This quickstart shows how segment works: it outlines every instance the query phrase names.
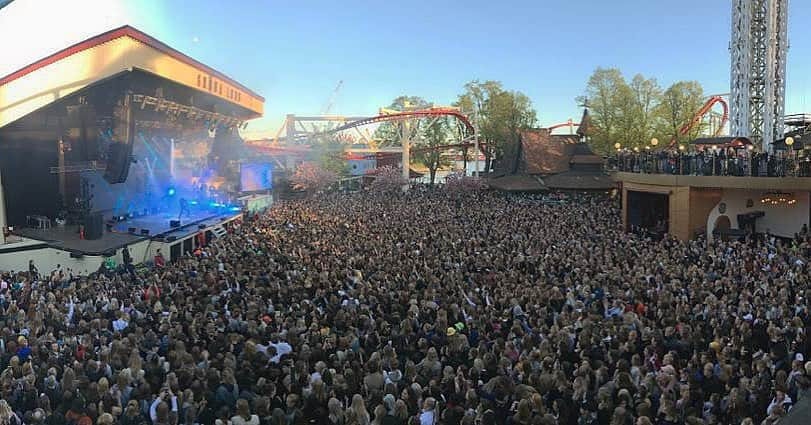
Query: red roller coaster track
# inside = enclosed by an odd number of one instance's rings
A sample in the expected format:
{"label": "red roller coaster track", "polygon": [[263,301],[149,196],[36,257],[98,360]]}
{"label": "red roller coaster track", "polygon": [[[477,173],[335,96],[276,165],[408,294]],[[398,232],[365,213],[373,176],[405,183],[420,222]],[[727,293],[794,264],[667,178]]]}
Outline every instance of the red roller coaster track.
{"label": "red roller coaster track", "polygon": [[[446,116],[451,116],[455,118],[464,125],[467,136],[474,134],[474,127],[466,116],[455,109],[443,108],[432,108],[430,109],[384,114],[355,121],[350,122],[335,128],[316,134],[321,135],[331,134],[354,128],[377,123],[384,122],[402,121],[415,118],[428,118]],[[303,154],[310,150],[310,146],[275,146],[256,143],[252,143],[255,147],[267,151]],[[424,148],[418,148],[412,149],[412,152],[416,151],[431,150],[441,150],[456,147],[468,147],[474,145],[471,143],[461,143]],[[480,144],[480,149],[483,153],[484,144]]]}
{"label": "red roller coaster track", "polygon": [[390,114],[383,114],[373,117],[351,122],[332,129],[323,133],[326,134],[338,132],[353,128],[381,122],[396,121],[401,121],[416,118],[429,117],[452,116],[459,120],[465,127],[469,134],[473,134],[474,130],[473,126],[465,115],[454,109],[442,108],[434,108],[422,110],[401,112]]}
{"label": "red roller coaster track", "polygon": [[[717,103],[721,104],[723,111],[721,123],[712,136],[716,137],[721,134],[726,123],[728,122],[729,110],[727,102],[720,96],[715,96],[711,96],[698,112],[694,116],[691,120],[679,129],[679,135],[685,135],[696,125],[701,122],[701,120],[712,108]],[[671,148],[676,144],[677,140],[675,135],[671,140],[668,147]]]}

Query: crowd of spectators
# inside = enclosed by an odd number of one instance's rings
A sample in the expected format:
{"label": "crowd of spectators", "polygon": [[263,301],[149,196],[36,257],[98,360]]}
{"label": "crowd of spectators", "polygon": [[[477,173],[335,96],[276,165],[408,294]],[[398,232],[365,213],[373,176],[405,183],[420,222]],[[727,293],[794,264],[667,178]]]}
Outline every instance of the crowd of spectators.
{"label": "crowd of spectators", "polygon": [[251,218],[199,251],[164,266],[78,277],[66,270],[9,272],[2,276],[0,303],[0,424],[187,424],[276,425],[591,424],[636,425],[777,423],[805,393],[811,377],[809,326],[809,241],[803,236],[789,242],[768,236],[743,242],[655,241],[622,232],[616,200],[603,195],[562,197],[550,202],[538,197],[475,192],[450,194],[440,190],[381,195],[368,193],[332,195],[278,203],[269,213]]}
{"label": "crowd of spectators", "polygon": [[811,154],[806,150],[802,150],[801,154],[795,151],[777,151],[773,153],[754,151],[744,147],[710,148],[686,152],[677,150],[651,150],[647,149],[639,151],[627,150],[619,151],[609,159],[609,168],[625,172],[660,174],[707,176],[733,176],[778,177],[794,176],[805,177],[811,176]]}

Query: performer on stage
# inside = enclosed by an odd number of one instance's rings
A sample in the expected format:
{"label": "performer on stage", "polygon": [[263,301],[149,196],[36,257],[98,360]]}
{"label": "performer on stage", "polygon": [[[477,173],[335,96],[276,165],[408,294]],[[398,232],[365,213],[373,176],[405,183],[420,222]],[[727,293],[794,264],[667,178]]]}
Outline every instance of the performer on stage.
{"label": "performer on stage", "polygon": [[183,218],[182,217],[184,212],[188,215],[187,216],[191,217],[191,213],[189,208],[188,201],[184,198],[180,198],[180,212],[178,218],[179,219]]}

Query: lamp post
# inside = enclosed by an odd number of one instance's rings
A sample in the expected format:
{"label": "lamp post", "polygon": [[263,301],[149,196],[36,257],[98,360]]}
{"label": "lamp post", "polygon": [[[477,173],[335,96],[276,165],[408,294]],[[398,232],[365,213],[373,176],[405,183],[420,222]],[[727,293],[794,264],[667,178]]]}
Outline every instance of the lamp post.
{"label": "lamp post", "polygon": [[[653,164],[653,172],[655,173],[659,173],[660,164],[659,159],[655,155],[653,159],[652,158]],[[658,139],[654,137],[650,139],[650,147],[646,147],[647,149],[651,149],[655,150],[657,145],[658,145]]]}
{"label": "lamp post", "polygon": [[[790,155],[793,150],[794,138],[790,136],[785,139],[785,143],[789,151],[789,152],[786,153]],[[791,168],[793,172],[793,157],[792,159],[791,166]]]}

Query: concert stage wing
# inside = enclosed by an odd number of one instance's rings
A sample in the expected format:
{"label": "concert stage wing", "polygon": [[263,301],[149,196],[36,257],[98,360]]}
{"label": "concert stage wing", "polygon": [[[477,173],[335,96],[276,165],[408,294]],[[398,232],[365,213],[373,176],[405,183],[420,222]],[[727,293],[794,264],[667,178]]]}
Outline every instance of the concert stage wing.
{"label": "concert stage wing", "polygon": [[[200,226],[211,227],[241,216],[241,213],[233,212],[223,214],[204,211],[192,212],[192,217],[182,217],[180,228],[172,228],[169,221],[177,218],[177,214],[159,214],[135,218],[114,224],[113,231],[105,231],[102,237],[96,240],[81,239],[78,226],[55,226],[49,229],[21,228],[15,229],[14,233],[20,236],[44,242],[50,247],[86,255],[100,255],[120,249],[128,245],[148,239],[163,239],[169,236],[174,236],[179,239],[198,232]],[[149,229],[149,235],[141,235],[141,229]],[[134,234],[127,232],[130,227],[137,229]]]}

